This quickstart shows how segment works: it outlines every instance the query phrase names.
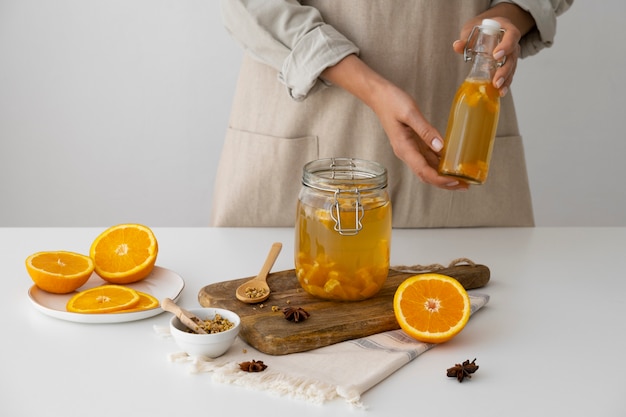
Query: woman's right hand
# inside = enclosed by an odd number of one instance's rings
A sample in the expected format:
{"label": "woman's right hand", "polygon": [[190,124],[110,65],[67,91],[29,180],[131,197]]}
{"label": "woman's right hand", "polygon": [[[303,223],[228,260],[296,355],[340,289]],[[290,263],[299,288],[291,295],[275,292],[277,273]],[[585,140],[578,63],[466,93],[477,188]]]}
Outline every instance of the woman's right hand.
{"label": "woman's right hand", "polygon": [[387,82],[375,93],[377,97],[372,100],[371,107],[377,115],[387,135],[395,155],[405,163],[421,181],[442,188],[451,190],[468,189],[468,184],[438,174],[437,169],[440,157],[439,152],[443,146],[442,136],[433,126],[428,123],[419,109],[416,102],[405,92],[396,86]]}
{"label": "woman's right hand", "polygon": [[336,65],[325,70],[322,76],[329,81],[347,90],[368,105],[376,114],[387,135],[395,155],[406,164],[421,181],[447,190],[466,190],[469,185],[451,178],[439,175],[437,169],[440,157],[439,152],[443,146],[442,136],[431,124],[427,122],[413,98],[401,89],[382,77],[370,68],[355,55],[350,55]]}

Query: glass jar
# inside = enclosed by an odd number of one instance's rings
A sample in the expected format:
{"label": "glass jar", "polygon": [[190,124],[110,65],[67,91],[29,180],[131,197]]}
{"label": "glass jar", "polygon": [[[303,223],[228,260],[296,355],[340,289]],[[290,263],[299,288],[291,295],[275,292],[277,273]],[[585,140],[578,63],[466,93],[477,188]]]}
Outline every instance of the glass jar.
{"label": "glass jar", "polygon": [[349,158],[330,158],[309,162],[303,167],[302,187],[298,198],[295,234],[295,263],[296,275],[302,288],[310,294],[326,299],[346,301],[362,300],[372,297],[381,289],[388,275],[391,233],[391,205],[387,191],[387,170],[375,162]]}

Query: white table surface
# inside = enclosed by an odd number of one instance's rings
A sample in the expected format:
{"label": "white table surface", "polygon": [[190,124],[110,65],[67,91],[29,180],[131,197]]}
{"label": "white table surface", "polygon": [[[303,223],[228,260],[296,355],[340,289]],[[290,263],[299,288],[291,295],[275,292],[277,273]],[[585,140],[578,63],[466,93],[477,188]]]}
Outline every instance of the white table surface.
{"label": "white table surface", "polygon": [[[105,228],[4,228],[0,230],[0,279],[5,292],[0,308],[0,415],[5,416],[208,416],[229,415],[266,416],[389,415],[397,413],[416,416],[626,416],[626,275],[623,264],[626,253],[626,228],[562,228],[395,230],[392,243],[392,265],[446,263],[457,257],[468,257],[491,268],[491,281],[483,291],[491,295],[490,303],[472,318],[463,332],[452,340],[425,353],[362,395],[366,410],[354,410],[342,400],[318,405],[212,381],[210,374],[190,374],[184,365],[168,362],[168,354],[178,351],[173,341],[157,336],[152,326],[168,324],[169,312],[137,322],[110,324],[85,324],[64,321],[45,315],[32,306],[26,293],[32,284],[23,264],[29,254],[43,250],[70,250],[87,254],[91,241]],[[185,287],[179,303],[186,307],[198,306],[197,292],[209,283],[256,275],[273,241],[280,241],[285,246],[272,271],[293,269],[293,230],[288,228],[266,229],[154,228],[160,246],[157,265],[176,271],[185,279]],[[476,357],[480,368],[471,380],[461,383],[445,376],[445,370],[457,362]]]}

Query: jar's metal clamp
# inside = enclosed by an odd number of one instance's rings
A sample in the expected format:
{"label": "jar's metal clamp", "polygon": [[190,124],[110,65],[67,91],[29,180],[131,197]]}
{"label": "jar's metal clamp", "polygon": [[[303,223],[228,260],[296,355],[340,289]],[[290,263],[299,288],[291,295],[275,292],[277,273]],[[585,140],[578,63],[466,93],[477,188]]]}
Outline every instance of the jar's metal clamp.
{"label": "jar's metal clamp", "polygon": [[[362,219],[364,215],[364,209],[360,200],[360,193],[358,189],[350,190],[343,190],[337,189],[334,193],[334,201],[330,209],[330,216],[335,221],[334,230],[338,232],[341,235],[351,236],[359,233],[362,229]],[[354,194],[355,196],[354,208],[355,214],[355,223],[353,228],[349,228],[342,224],[341,217],[341,212],[340,197],[342,193]]]}

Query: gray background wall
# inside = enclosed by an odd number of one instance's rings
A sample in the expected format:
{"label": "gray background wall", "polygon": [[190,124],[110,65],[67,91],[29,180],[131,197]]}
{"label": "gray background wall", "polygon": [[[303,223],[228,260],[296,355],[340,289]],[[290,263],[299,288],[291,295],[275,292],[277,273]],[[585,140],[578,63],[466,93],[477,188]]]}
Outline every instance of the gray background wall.
{"label": "gray background wall", "polygon": [[[0,226],[103,226],[133,221],[155,226],[207,226],[216,164],[226,127],[242,51],[223,29],[216,0],[0,0]],[[626,3],[622,0],[578,1],[559,21],[555,46],[520,63],[513,88],[525,145],[538,226],[626,226],[626,189],[622,181],[626,143],[622,126],[626,117],[626,91],[622,76],[626,63],[625,29]]]}

